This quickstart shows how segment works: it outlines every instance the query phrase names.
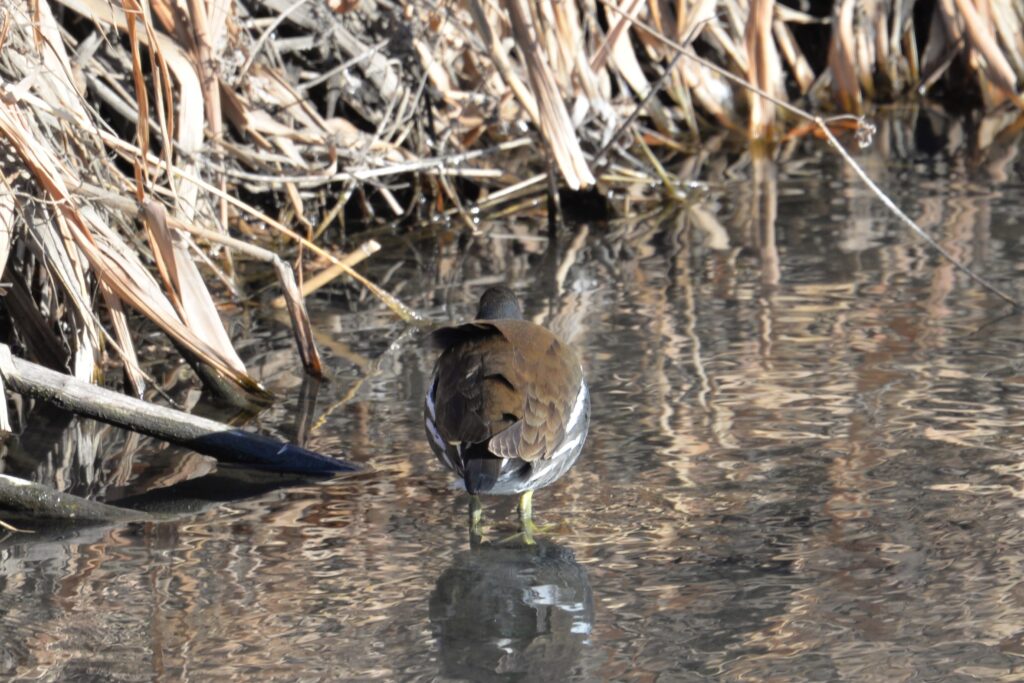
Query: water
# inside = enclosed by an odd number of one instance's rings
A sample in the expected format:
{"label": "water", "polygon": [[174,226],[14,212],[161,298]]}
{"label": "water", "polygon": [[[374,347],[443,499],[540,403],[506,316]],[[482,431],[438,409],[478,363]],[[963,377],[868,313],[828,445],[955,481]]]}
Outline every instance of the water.
{"label": "water", "polygon": [[[60,528],[6,538],[0,551],[0,677],[51,680],[336,680],[951,681],[1024,679],[1024,533],[1020,500],[1024,486],[1024,379],[1020,317],[967,281],[894,222],[833,158],[792,156],[776,167],[707,159],[708,197],[697,214],[678,211],[615,225],[584,225],[546,252],[546,241],[483,237],[432,254],[427,242],[408,241],[374,266],[380,278],[397,258],[404,261],[388,283],[407,302],[439,319],[468,316],[483,285],[501,272],[525,295],[527,313],[573,337],[583,354],[593,397],[593,422],[584,457],[563,481],[535,496],[535,516],[558,527],[533,548],[514,542],[470,549],[464,495],[455,493],[425,442],[420,409],[433,354],[365,304],[319,299],[310,306],[334,380],[317,389],[303,383],[286,329],[278,320],[255,318],[246,361],[286,400],[259,418],[263,429],[372,466],[372,472],[343,480],[286,487],[229,472],[195,497],[237,497],[166,522],[109,528]],[[905,154],[887,147],[894,135],[863,156],[867,167],[945,247],[1017,296],[1023,262],[1021,170],[1011,144],[964,156],[946,148]],[[205,460],[73,420],[71,437],[29,451],[49,454],[41,465],[10,449],[5,470],[58,481],[68,490],[116,499],[208,472]],[[486,513],[495,541],[515,532],[514,500],[488,499]],[[503,224],[492,231],[504,235],[524,228]],[[105,444],[86,458],[84,443]]]}

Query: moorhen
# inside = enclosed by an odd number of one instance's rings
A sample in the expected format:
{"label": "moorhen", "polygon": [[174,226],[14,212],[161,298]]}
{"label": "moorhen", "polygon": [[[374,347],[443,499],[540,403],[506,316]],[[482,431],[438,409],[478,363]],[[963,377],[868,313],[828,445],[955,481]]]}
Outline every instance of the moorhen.
{"label": "moorhen", "polygon": [[590,420],[590,396],[577,353],[545,328],[524,319],[514,292],[500,285],[484,291],[474,322],[438,329],[431,334],[432,343],[441,351],[425,398],[425,426],[430,445],[441,462],[456,475],[472,498],[472,532],[480,534],[480,493],[502,495],[521,494],[518,507],[524,534],[529,538],[537,529],[532,520],[532,493],[556,481],[572,467],[582,451]]}

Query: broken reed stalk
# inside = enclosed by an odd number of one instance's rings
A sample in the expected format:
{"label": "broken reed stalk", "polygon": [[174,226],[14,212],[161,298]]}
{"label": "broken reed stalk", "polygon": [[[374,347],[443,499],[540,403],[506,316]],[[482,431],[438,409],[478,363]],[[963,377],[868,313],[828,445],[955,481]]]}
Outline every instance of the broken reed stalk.
{"label": "broken reed stalk", "polygon": [[[0,474],[0,506],[39,518],[75,520],[83,522],[118,522],[143,521],[153,519],[148,513],[102,503],[59,491],[41,484],[4,474]],[[0,527],[12,532],[33,533],[28,530],[21,530],[0,519]]]}
{"label": "broken reed stalk", "polygon": [[[274,252],[216,231],[205,229],[165,215],[160,205],[152,200],[147,199],[138,204],[134,201],[84,182],[77,188],[80,193],[93,199],[98,203],[118,210],[126,214],[136,211],[145,218],[149,213],[161,216],[158,222],[207,240],[272,265],[277,275],[279,284],[284,293],[279,298],[281,303],[279,308],[288,308],[298,351],[304,367],[314,377],[323,377],[322,360],[313,340],[311,325],[304,305],[304,301],[296,283],[294,271]],[[120,304],[115,296],[108,303]],[[171,240],[170,235],[164,235],[163,240]],[[158,260],[158,265],[166,269],[164,264]],[[159,232],[166,233],[166,225]]]}
{"label": "broken reed stalk", "polygon": [[360,470],[359,466],[272,438],[247,432],[232,426],[130,397],[122,394],[14,357],[6,345],[0,345],[0,375],[6,388],[20,394],[40,399],[68,411],[185,446],[221,461],[287,473],[323,476]]}
{"label": "broken reed stalk", "polygon": [[[308,240],[263,212],[206,182],[197,176],[175,165],[168,166],[164,161],[155,157],[150,157],[151,163],[164,170],[168,170],[176,176],[190,181],[200,188],[224,200],[253,217],[265,223],[275,230],[337,265],[341,264],[340,260],[334,255]],[[358,282],[384,303],[398,318],[407,323],[421,320],[421,316],[407,306],[398,299],[348,266],[340,265],[346,274]],[[108,133],[101,131],[100,135],[108,145],[127,152],[142,154],[138,148]]]}
{"label": "broken reed stalk", "polygon": [[[887,209],[945,259],[979,285],[1017,309],[1024,308],[1023,304],[993,285],[954,256],[919,226],[877,185],[834,136],[828,126],[828,120],[852,118],[862,125],[864,121],[863,116],[843,115],[827,120],[771,95],[748,81],[687,50],[687,46],[669,38],[652,26],[638,20],[630,19],[637,25],[645,29],[660,41],[686,57],[711,70],[733,83],[815,125],[823,134],[842,159]],[[600,0],[601,4],[620,15],[626,16],[624,12],[605,0]]]}
{"label": "broken reed stalk", "polygon": [[[370,239],[348,254],[338,263],[332,265],[310,278],[305,279],[301,287],[301,297],[306,297],[320,289],[353,267],[380,250],[381,246],[377,241]],[[283,309],[286,304],[285,296],[277,296],[271,303],[272,308]]]}
{"label": "broken reed stalk", "polygon": [[1,528],[12,533],[32,533],[32,530],[24,530],[17,528],[1,519],[0,520],[0,528]]}

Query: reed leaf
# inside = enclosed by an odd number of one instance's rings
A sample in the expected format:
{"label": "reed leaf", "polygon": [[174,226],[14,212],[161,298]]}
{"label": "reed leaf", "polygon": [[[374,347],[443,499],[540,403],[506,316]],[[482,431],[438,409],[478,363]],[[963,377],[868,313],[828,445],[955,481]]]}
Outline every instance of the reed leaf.
{"label": "reed leaf", "polygon": [[538,106],[539,127],[568,186],[574,190],[593,185],[596,181],[589,168],[557,84],[538,38],[538,32],[527,6],[527,0],[509,0],[507,4],[513,33],[517,47],[523,55]]}
{"label": "reed leaf", "polygon": [[[744,41],[747,54],[748,80],[762,90],[777,98],[781,95],[782,85],[779,81],[780,61],[772,33],[774,0],[751,0],[750,12],[748,16]],[[754,93],[749,93],[750,108],[749,131],[752,138],[757,139],[769,138],[773,136],[775,116],[775,105],[769,100]]]}
{"label": "reed leaf", "polygon": [[[996,105],[1004,99],[1010,99],[1019,107],[1024,108],[1024,101],[1017,91],[1017,76],[1001,49],[993,31],[994,28],[986,0],[960,0],[953,0],[965,27],[968,43],[977,55],[980,69],[997,92],[989,95],[990,105]],[[956,21],[954,16],[950,21]]]}
{"label": "reed leaf", "polygon": [[265,390],[230,360],[222,357],[215,348],[185,326],[153,278],[137,259],[135,253],[111,230],[90,207],[79,204],[69,191],[65,177],[72,176],[26,125],[25,116],[12,104],[0,101],[0,132],[8,139],[26,167],[64,219],[74,242],[89,262],[94,274],[118,296],[148,317],[176,342],[216,371],[220,377],[244,395],[266,396]]}
{"label": "reed leaf", "polygon": [[212,297],[188,250],[186,238],[174,236],[168,226],[164,206],[149,199],[141,204],[140,215],[149,235],[154,255],[165,280],[165,289],[181,320],[188,329],[215,349],[219,358],[241,374],[246,372],[244,364],[238,356],[219,317]]}

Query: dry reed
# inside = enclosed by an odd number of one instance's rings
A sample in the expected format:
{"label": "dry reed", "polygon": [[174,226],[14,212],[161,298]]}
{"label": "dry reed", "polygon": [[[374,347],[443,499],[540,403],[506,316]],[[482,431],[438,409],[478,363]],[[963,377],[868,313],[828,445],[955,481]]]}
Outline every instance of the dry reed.
{"label": "dry reed", "polygon": [[[1024,6],[1010,0],[939,0],[933,4],[836,0],[829,15],[816,16],[767,0],[634,0],[409,2],[286,0],[121,0],[0,0],[0,260],[10,287],[5,302],[26,355],[84,377],[94,377],[108,350],[120,358],[128,387],[138,395],[146,380],[134,347],[125,306],[147,317],[169,337],[211,388],[242,405],[266,398],[234,350],[220,319],[216,300],[233,290],[233,257],[273,261],[304,364],[315,375],[322,369],[293,269],[277,255],[282,238],[295,244],[295,270],[312,251],[333,268],[325,278],[349,275],[405,320],[416,315],[352,268],[358,257],[315,243],[331,226],[344,231],[349,220],[403,220],[450,208],[467,226],[474,224],[463,188],[472,186],[476,209],[496,209],[543,189],[543,176],[554,167],[569,188],[616,187],[629,203],[650,196],[651,181],[674,182],[657,164],[658,150],[686,152],[710,131],[724,129],[774,141],[790,133],[789,106],[862,114],[876,102],[949,90],[962,101],[966,82],[978,108],[1024,107],[1018,88],[1024,72]],[[523,150],[538,142],[545,152],[524,157]],[[771,100],[750,92],[742,83],[754,85]]]}

